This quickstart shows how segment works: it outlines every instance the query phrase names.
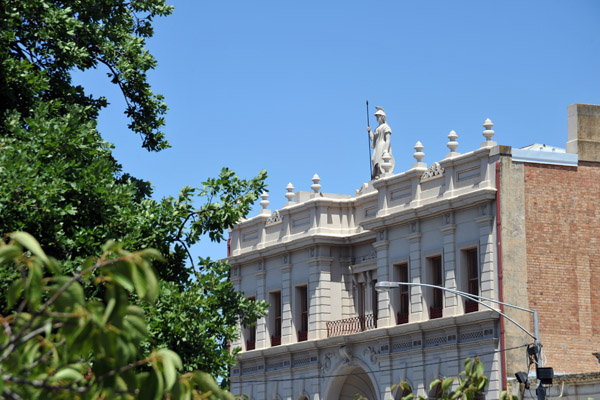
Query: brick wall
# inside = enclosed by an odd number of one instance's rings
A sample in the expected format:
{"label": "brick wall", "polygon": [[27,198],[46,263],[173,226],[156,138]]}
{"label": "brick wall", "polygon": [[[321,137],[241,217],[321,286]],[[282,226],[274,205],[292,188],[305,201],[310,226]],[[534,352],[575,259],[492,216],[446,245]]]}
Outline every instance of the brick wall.
{"label": "brick wall", "polygon": [[526,163],[524,172],[528,299],[530,308],[538,309],[541,340],[547,357],[547,365],[554,367],[555,373],[566,372],[591,372],[600,370],[599,362],[591,353],[600,351],[600,163],[580,163],[579,167],[569,167]]}

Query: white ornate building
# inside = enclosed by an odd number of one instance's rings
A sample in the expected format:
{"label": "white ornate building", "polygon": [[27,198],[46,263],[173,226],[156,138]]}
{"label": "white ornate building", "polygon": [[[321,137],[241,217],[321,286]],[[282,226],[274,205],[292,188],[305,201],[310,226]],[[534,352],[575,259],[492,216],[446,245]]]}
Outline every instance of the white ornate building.
{"label": "white ornate building", "polygon": [[[522,290],[510,286],[518,271],[501,279],[497,217],[501,158],[511,157],[511,149],[492,142],[492,122],[486,119],[483,142],[479,148],[463,154],[457,152],[457,134],[451,131],[448,144],[449,152],[444,159],[429,166],[423,162],[423,145],[415,144],[415,162],[410,170],[393,174],[385,163],[386,174],[364,185],[354,196],[322,193],[318,175],[313,176],[312,191],[297,191],[288,184],[287,202],[281,210],[268,210],[268,195],[263,195],[262,210],[257,216],[241,222],[230,232],[231,279],[238,290],[257,300],[268,300],[270,313],[253,327],[243,327],[240,342],[231,344],[242,348],[238,364],[230,370],[231,389],[234,394],[246,394],[251,399],[353,399],[357,392],[371,400],[398,399],[403,395],[392,385],[407,380],[416,392],[426,395],[429,382],[441,376],[455,376],[462,370],[464,358],[478,355],[483,362],[490,381],[485,398],[496,399],[514,369],[523,369],[527,366],[506,367],[506,360],[524,360],[523,346],[531,340],[519,330],[511,330],[510,346],[505,346],[499,314],[448,292],[418,287],[378,293],[373,289],[376,282],[389,280],[438,285],[500,300],[503,286],[508,294]],[[540,155],[539,150],[514,150],[509,163],[543,163],[577,168],[577,155],[559,151]],[[517,296],[503,300],[527,307],[527,300]],[[513,213],[517,208],[509,203],[505,208]]]}

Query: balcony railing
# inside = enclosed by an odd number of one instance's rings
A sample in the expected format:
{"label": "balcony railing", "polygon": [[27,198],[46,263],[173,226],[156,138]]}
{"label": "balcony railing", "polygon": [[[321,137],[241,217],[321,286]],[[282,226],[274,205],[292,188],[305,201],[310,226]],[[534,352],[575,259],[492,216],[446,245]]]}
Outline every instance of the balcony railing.
{"label": "balcony railing", "polygon": [[272,334],[271,339],[271,346],[277,346],[281,345],[281,336],[273,336]]}
{"label": "balcony railing", "polygon": [[337,336],[356,333],[376,328],[376,320],[373,314],[367,314],[367,315],[327,322],[327,331],[328,337]]}
{"label": "balcony railing", "polygon": [[466,300],[465,303],[465,313],[469,313],[478,311],[478,303],[474,301],[470,300]]}
{"label": "balcony railing", "polygon": [[306,331],[298,331],[298,342],[306,341],[307,340],[308,332]]}
{"label": "balcony railing", "polygon": [[433,319],[442,318],[443,308],[441,307],[430,307],[430,319]]}
{"label": "balcony railing", "polygon": [[408,313],[404,313],[398,312],[397,315],[397,325],[408,323],[409,319],[409,315]]}

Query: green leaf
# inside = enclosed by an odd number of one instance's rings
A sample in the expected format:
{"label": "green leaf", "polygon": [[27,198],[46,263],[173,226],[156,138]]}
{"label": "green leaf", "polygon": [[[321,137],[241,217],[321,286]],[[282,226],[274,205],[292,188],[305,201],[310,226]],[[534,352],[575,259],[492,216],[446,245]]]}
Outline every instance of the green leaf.
{"label": "green leaf", "polygon": [[159,349],[157,355],[162,359],[163,372],[165,379],[165,389],[169,391],[176,381],[177,375],[176,369],[181,368],[182,366],[181,360],[177,354],[170,350],[166,349]]}
{"label": "green leaf", "polygon": [[0,264],[1,264],[14,259],[21,255],[22,253],[21,249],[17,246],[13,245],[6,245],[0,247]]}
{"label": "green leaf", "polygon": [[145,276],[146,284],[146,299],[153,303],[158,295],[158,282],[155,274],[152,268],[149,263],[143,263],[142,266],[143,272]]}
{"label": "green leaf", "polygon": [[104,326],[108,321],[115,307],[116,303],[116,301],[115,297],[111,297],[108,301],[104,312],[102,322]]}
{"label": "green leaf", "polygon": [[33,254],[41,259],[45,264],[49,263],[48,257],[42,249],[37,240],[30,234],[26,232],[15,232],[10,235],[12,239],[19,243],[22,246],[28,249]]}
{"label": "green leaf", "polygon": [[132,279],[136,290],[140,298],[145,298],[147,291],[147,284],[146,280],[144,276],[144,271],[140,271],[138,267],[134,265],[132,268]]}
{"label": "green leaf", "polygon": [[129,274],[126,273],[126,271],[116,270],[112,270],[108,275],[112,277],[114,281],[124,288],[125,289],[130,292],[134,290],[134,285],[131,279]]}
{"label": "green leaf", "polygon": [[144,258],[150,260],[154,259],[158,261],[165,262],[166,260],[158,250],[150,248],[145,249],[140,251],[140,255]]}
{"label": "green leaf", "polygon": [[82,374],[78,371],[69,367],[66,367],[58,371],[49,379],[51,382],[64,381],[71,381],[78,380],[82,378]]}
{"label": "green leaf", "polygon": [[450,378],[450,377],[444,379],[441,384],[442,386],[442,393],[446,393],[450,388],[452,385],[454,381],[454,378]]}
{"label": "green leaf", "polygon": [[430,383],[429,390],[430,391],[434,390],[437,386],[441,384],[443,382],[439,379],[436,379]]}
{"label": "green leaf", "polygon": [[42,282],[43,272],[40,263],[33,262],[30,267],[29,273],[26,280],[25,285],[25,297],[28,302],[33,309],[36,309],[39,304],[41,300]]}
{"label": "green leaf", "polygon": [[7,306],[9,309],[14,306],[21,295],[24,287],[23,283],[23,279],[17,279],[11,283],[8,289],[7,294]]}

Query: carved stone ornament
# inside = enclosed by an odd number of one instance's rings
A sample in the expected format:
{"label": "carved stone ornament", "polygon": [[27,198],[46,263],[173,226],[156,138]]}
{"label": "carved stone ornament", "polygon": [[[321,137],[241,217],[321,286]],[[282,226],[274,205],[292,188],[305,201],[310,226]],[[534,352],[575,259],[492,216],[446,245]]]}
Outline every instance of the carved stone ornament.
{"label": "carved stone ornament", "polygon": [[416,222],[412,222],[410,226],[410,229],[412,233],[415,233],[417,229],[417,225]]}
{"label": "carved stone ornament", "polygon": [[330,352],[325,355],[322,365],[322,368],[323,372],[327,372],[331,367],[332,361],[331,361],[335,354]]}
{"label": "carved stone ornament", "polygon": [[257,266],[258,271],[263,271],[264,269],[264,262],[263,260],[259,260],[258,263],[258,268]]}
{"label": "carved stone ornament", "polygon": [[444,169],[438,162],[434,162],[429,168],[421,177],[420,182],[424,182],[442,177],[444,173]]}
{"label": "carved stone ornament", "polygon": [[381,240],[385,239],[384,238],[385,231],[382,229],[381,228],[378,232],[379,236],[379,239]]}
{"label": "carved stone ornament", "polygon": [[315,255],[315,247],[311,247],[310,250],[310,257],[314,257]]}
{"label": "carved stone ornament", "polygon": [[341,357],[344,363],[348,363],[351,361],[352,357],[352,350],[345,345],[341,345],[339,349],[339,354]]}
{"label": "carved stone ornament", "polygon": [[267,220],[266,222],[266,226],[269,226],[277,224],[282,222],[282,218],[278,210],[275,210],[272,214]]}
{"label": "carved stone ornament", "polygon": [[284,254],[283,257],[283,262],[284,264],[288,264],[289,256],[288,254]]}
{"label": "carved stone ornament", "polygon": [[482,216],[486,216],[487,214],[487,204],[483,204],[481,205],[480,206],[480,215]]}
{"label": "carved stone ornament", "polygon": [[446,213],[445,215],[444,213],[444,222],[446,225],[451,223],[452,219],[451,221],[451,215],[450,213]]}
{"label": "carved stone ornament", "polygon": [[369,346],[363,351],[363,355],[366,357],[369,357],[369,359],[372,364],[376,364],[377,360],[377,357],[378,353],[373,347]]}

